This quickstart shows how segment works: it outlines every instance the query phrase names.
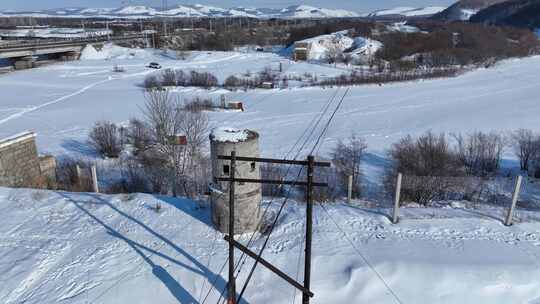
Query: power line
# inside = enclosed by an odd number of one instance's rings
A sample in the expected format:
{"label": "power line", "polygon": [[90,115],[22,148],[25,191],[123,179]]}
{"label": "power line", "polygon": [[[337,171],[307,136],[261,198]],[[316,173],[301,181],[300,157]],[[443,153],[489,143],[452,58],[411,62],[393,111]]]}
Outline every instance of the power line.
{"label": "power line", "polygon": [[404,304],[401,300],[390,286],[379,272],[375,268],[369,261],[365,255],[356,247],[352,241],[348,236],[345,231],[341,228],[331,215],[323,204],[319,202],[319,204],[334,224],[341,232],[345,238],[351,246],[358,254],[362,259],[367,266],[372,270],[390,293],[399,304]]}
{"label": "power line", "polygon": [[325,135],[333,119],[338,111],[342,105],[344,101],[350,90],[350,88],[347,88],[346,92],[345,92],[340,101],[336,107],[328,121],[320,135],[317,140],[310,153],[311,154],[313,153],[320,142],[321,138]]}

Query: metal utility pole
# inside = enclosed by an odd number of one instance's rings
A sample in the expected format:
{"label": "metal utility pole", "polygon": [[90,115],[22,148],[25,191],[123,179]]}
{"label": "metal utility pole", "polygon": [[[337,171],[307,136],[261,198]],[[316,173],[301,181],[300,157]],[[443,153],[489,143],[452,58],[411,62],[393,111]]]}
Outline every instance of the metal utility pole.
{"label": "metal utility pole", "polygon": [[[304,288],[310,291],[311,267],[311,258],[312,236],[312,223],[313,203],[312,199],[313,185],[314,159],[314,156],[310,155],[308,156],[307,175],[307,180],[306,203],[306,217],[305,256],[304,281]],[[302,304],[308,304],[310,301],[310,297],[305,293],[303,293],[302,298]]]}
{"label": "metal utility pole", "polygon": [[[168,8],[168,5],[167,0],[162,0],[162,11],[164,15],[167,10]],[[163,27],[164,35],[167,36],[167,21],[165,16],[163,16]]]}
{"label": "metal utility pole", "polygon": [[[327,162],[315,162],[314,157],[310,155],[306,161],[248,157],[236,156],[235,150],[229,155],[219,155],[217,159],[226,160],[230,160],[230,176],[217,178],[218,181],[225,182],[229,182],[229,234],[225,236],[225,240],[229,242],[229,272],[228,295],[228,304],[234,304],[240,300],[251,277],[251,273],[237,300],[234,298],[236,291],[235,287],[234,268],[234,249],[236,248],[255,260],[255,266],[260,263],[274,273],[302,292],[303,296],[302,303],[309,303],[309,298],[315,296],[310,290],[311,264],[312,231],[313,197],[313,191],[314,187],[328,187],[327,183],[314,182],[314,167],[329,167],[332,165]],[[306,186],[306,199],[307,203],[306,216],[306,237],[304,283],[303,285],[261,257],[264,246],[258,254],[234,240],[234,182],[245,183],[271,184],[278,185]],[[235,176],[236,161],[246,162],[283,164],[307,166],[307,181],[287,180],[251,179],[247,179]]]}
{"label": "metal utility pole", "polygon": [[228,304],[236,304],[236,290],[234,274],[234,220],[235,212],[234,214],[235,196],[235,181],[236,159],[236,152],[232,150],[231,154],[230,167],[230,175],[231,181],[229,184],[229,221],[228,234],[230,239],[229,244],[229,260],[228,289]]}

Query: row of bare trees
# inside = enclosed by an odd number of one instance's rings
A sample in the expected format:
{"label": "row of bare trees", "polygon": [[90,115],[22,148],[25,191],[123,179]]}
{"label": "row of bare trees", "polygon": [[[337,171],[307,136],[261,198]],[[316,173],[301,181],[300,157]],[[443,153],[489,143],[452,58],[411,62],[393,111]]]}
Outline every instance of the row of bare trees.
{"label": "row of bare trees", "polygon": [[218,80],[216,76],[211,73],[207,72],[188,71],[171,69],[166,69],[162,71],[163,72],[150,74],[146,77],[143,83],[143,87],[148,90],[151,89],[160,89],[164,87],[180,86],[184,87],[189,86],[209,88],[218,86]]}
{"label": "row of bare trees", "polygon": [[460,134],[436,134],[430,131],[416,138],[409,136],[403,138],[392,146],[389,152],[389,157],[392,161],[392,165],[387,170],[385,181],[387,191],[391,193],[398,171],[404,175],[404,184],[402,188],[402,197],[406,200],[412,201],[422,204],[430,204],[433,200],[456,199],[480,199],[482,195],[487,189],[488,181],[500,175],[501,158],[506,148],[511,148],[519,160],[521,170],[525,171],[536,177],[540,171],[540,136],[531,130],[521,129],[507,134],[492,132],[487,133],[478,131],[466,135]]}
{"label": "row of bare trees", "polygon": [[511,141],[513,149],[515,154],[519,160],[521,170],[528,172],[536,178],[540,178],[540,134],[528,129],[519,129],[511,134]]}
{"label": "row of bare trees", "polygon": [[319,86],[344,86],[368,84],[389,83],[393,82],[410,81],[420,79],[451,77],[457,76],[463,70],[455,67],[443,68],[419,69],[408,71],[399,71],[395,72],[387,71],[382,67],[381,72],[375,73],[359,71],[354,71],[349,74],[345,74],[335,77],[327,78],[313,84]]}

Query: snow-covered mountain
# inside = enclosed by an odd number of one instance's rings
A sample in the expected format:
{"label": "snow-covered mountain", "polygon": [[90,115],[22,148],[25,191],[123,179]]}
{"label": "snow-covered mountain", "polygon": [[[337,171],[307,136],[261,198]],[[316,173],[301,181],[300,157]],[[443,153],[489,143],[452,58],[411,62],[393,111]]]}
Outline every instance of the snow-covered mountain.
{"label": "snow-covered mountain", "polygon": [[168,17],[239,17],[241,16],[255,18],[333,18],[360,17],[358,13],[351,11],[339,9],[329,9],[303,5],[290,6],[282,9],[237,7],[233,8],[224,8],[197,4],[193,5],[181,5],[165,10],[155,8],[146,6],[128,6],[117,8],[71,8],[51,9],[31,11],[24,11],[0,10],[0,16],[7,17],[12,16],[57,17],[91,18],[94,17],[105,18],[146,18],[163,16]]}
{"label": "snow-covered mountain", "polygon": [[407,7],[398,7],[394,8],[375,11],[366,15],[368,17],[425,17],[434,15],[445,10],[447,7],[434,6],[430,7],[419,8]]}
{"label": "snow-covered mountain", "polygon": [[468,20],[477,13],[482,10],[491,6],[499,3],[508,2],[508,0],[460,0],[454,4],[443,11],[435,15],[434,18],[439,20],[452,21],[460,20],[463,21]]}

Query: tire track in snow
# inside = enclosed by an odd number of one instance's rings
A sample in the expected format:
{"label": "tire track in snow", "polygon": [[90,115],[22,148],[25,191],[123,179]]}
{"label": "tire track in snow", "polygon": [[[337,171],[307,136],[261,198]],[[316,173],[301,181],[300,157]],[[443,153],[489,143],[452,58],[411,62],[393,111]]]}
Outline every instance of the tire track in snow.
{"label": "tire track in snow", "polygon": [[0,120],[0,125],[1,125],[14,119],[20,118],[26,114],[36,111],[40,109],[63,101],[75,96],[79,95],[96,86],[115,79],[106,79],[91,84],[86,86],[75,92],[61,97],[51,101],[35,106],[26,108],[20,111],[5,118]]}

